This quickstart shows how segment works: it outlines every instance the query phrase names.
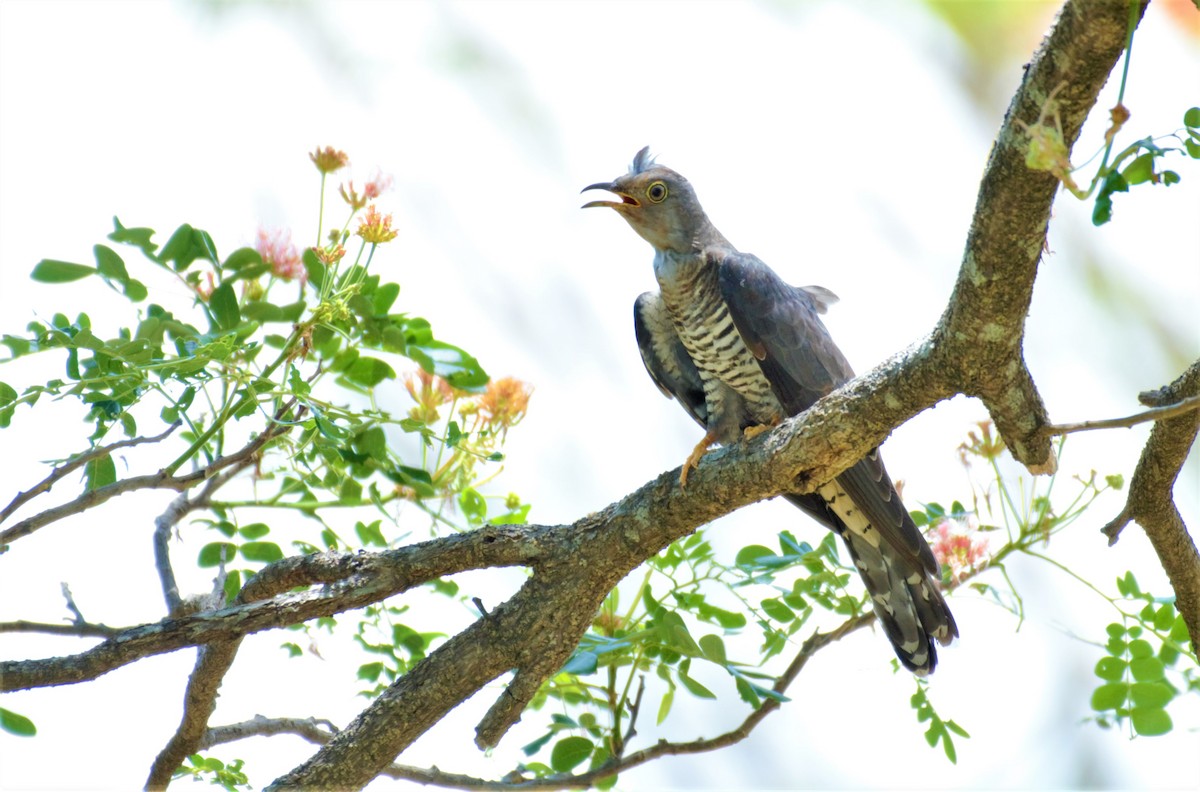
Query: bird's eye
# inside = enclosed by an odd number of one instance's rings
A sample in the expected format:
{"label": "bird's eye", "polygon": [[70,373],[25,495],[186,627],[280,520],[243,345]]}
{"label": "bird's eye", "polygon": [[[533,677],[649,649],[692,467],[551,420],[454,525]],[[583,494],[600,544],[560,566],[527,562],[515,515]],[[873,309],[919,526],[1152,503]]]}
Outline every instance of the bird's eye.
{"label": "bird's eye", "polygon": [[660,203],[667,197],[668,193],[666,185],[661,181],[655,181],[647,187],[646,194],[649,200],[654,203]]}

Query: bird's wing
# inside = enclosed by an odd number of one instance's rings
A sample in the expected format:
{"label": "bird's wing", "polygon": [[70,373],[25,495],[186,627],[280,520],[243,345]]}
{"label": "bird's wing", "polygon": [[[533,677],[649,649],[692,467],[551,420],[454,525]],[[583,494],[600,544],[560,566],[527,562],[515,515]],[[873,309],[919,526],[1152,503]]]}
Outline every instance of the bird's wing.
{"label": "bird's wing", "polygon": [[[852,369],[818,317],[833,295],[824,289],[791,287],[755,256],[736,252],[716,252],[721,290],[733,322],[789,415],[796,415],[854,376]],[[876,449],[838,477],[837,482],[880,534],[894,548],[916,566],[936,575],[937,563],[896,492]],[[810,514],[817,509],[805,508]]]}
{"label": "bird's wing", "polygon": [[675,398],[700,426],[707,426],[708,413],[702,380],[698,370],[679,337],[662,300],[661,295],[655,292],[645,292],[636,299],[634,307],[634,322],[636,338],[643,362],[651,378],[666,396]]}

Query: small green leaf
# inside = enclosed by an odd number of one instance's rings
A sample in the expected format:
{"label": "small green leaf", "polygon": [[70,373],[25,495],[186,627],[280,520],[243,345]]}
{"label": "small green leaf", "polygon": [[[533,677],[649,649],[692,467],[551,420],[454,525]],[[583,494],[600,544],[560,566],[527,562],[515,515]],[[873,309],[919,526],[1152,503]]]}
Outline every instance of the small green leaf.
{"label": "small green leaf", "polygon": [[737,554],[735,558],[735,565],[739,566],[748,567],[756,566],[758,563],[758,559],[768,557],[775,557],[775,553],[771,550],[761,545],[750,545],[742,548]]}
{"label": "small green leaf", "polygon": [[715,663],[723,665],[727,663],[726,654],[726,649],[723,641],[718,635],[703,635],[698,642],[699,646],[705,657]]}
{"label": "small green leaf", "polygon": [[204,568],[217,566],[223,561],[228,564],[235,557],[237,549],[236,545],[220,542],[206,544],[201,550],[198,557],[198,566]]}
{"label": "small green leaf", "polygon": [[[1143,639],[1138,639],[1130,642],[1128,651],[1131,657],[1135,659],[1153,657],[1154,653],[1152,645],[1147,641]],[[1135,626],[1134,630],[1140,629]],[[1134,634],[1131,630],[1131,635]]]}
{"label": "small green leaf", "polygon": [[376,520],[369,524],[365,524],[360,521],[356,523],[355,527],[356,533],[363,546],[373,546],[386,547],[387,543],[380,529],[381,524],[381,520]]}
{"label": "small green leaf", "polygon": [[60,283],[78,280],[98,272],[96,269],[89,266],[49,259],[43,259],[36,265],[31,274],[31,278],[36,281],[46,283]]}
{"label": "small green leaf", "polygon": [[241,554],[245,560],[269,563],[280,560],[285,556],[277,544],[270,542],[248,542],[240,547]]}
{"label": "small green leaf", "polygon": [[1151,707],[1135,707],[1130,712],[1130,717],[1134,730],[1141,736],[1159,736],[1170,732],[1173,726],[1170,716],[1164,709]]}
{"label": "small green leaf", "polygon": [[86,491],[91,491],[116,482],[116,473],[115,464],[110,454],[106,454],[100,457],[94,458],[87,463],[85,467]]}
{"label": "small green leaf", "polygon": [[357,672],[357,678],[373,682],[377,680],[383,669],[383,662],[374,662],[361,665]]}
{"label": "small green leaf", "polygon": [[1192,128],[1200,128],[1200,107],[1191,107],[1185,113],[1183,119],[1185,126]]}
{"label": "small green leaf", "polygon": [[1164,664],[1158,657],[1151,656],[1134,658],[1130,663],[1130,670],[1135,682],[1154,682],[1164,678]]}
{"label": "small green leaf", "polygon": [[661,725],[668,715],[673,704],[675,691],[676,689],[672,684],[663,696],[658,710],[656,724]]}
{"label": "small green leaf", "polygon": [[374,387],[386,379],[394,379],[396,375],[395,371],[385,362],[379,359],[359,356],[346,370],[345,375],[348,380],[356,384],[368,387]]}
{"label": "small green leaf", "polygon": [[1129,686],[1123,683],[1109,683],[1099,687],[1093,692],[1091,700],[1091,708],[1097,711],[1116,710],[1125,704],[1129,690]]}
{"label": "small green leaf", "polygon": [[779,598],[764,599],[760,604],[763,611],[773,620],[783,623],[788,623],[795,619],[795,615],[793,611],[784,604]]}
{"label": "small green leaf", "polygon": [[1153,682],[1137,682],[1130,687],[1130,699],[1135,707],[1162,708],[1174,698],[1175,693],[1169,685],[1161,680]]}
{"label": "small green leaf", "polygon": [[29,718],[4,708],[0,707],[0,729],[17,736],[28,737],[36,736],[37,731],[36,726]]}
{"label": "small green leaf", "polygon": [[1095,672],[1096,676],[1107,681],[1114,682],[1121,680],[1123,677],[1128,664],[1125,661],[1114,657],[1104,657],[1099,660],[1095,668]]}
{"label": "small green leaf", "polygon": [[1122,175],[1128,185],[1133,185],[1149,181],[1154,175],[1154,162],[1155,156],[1151,153],[1146,153],[1141,155],[1136,158],[1122,171]]}
{"label": "small green leaf", "polygon": [[224,330],[230,330],[238,326],[241,320],[237,297],[231,281],[226,281],[217,286],[210,297],[209,304],[219,327]]}
{"label": "small green leaf", "polygon": [[586,738],[577,736],[571,736],[558,741],[552,749],[550,762],[551,766],[556,772],[565,773],[570,771],[587,759],[591,754],[594,747],[592,742]]}
{"label": "small green leaf", "polygon": [[114,231],[107,236],[109,240],[139,247],[147,257],[152,257],[157,245],[150,240],[154,233],[153,229],[143,227],[127,228],[122,225],[118,218],[113,216]]}
{"label": "small green leaf", "polygon": [[689,676],[685,667],[687,660],[677,669],[677,676],[684,687],[696,697],[708,699],[717,699],[716,695],[706,687],[699,682]]}
{"label": "small green leaf", "polygon": [[583,650],[577,650],[562,668],[560,673],[564,673],[578,675],[589,675],[595,673],[598,668],[598,656],[594,652]]}
{"label": "small green leaf", "polygon": [[264,523],[254,523],[243,526],[238,529],[238,533],[244,538],[248,540],[256,540],[268,534],[270,530],[269,526]]}

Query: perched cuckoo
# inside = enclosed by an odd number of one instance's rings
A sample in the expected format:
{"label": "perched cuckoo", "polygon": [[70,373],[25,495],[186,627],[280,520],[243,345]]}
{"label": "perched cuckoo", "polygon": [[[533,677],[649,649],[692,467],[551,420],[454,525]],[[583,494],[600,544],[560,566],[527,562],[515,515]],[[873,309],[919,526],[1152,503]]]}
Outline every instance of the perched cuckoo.
{"label": "perched cuckoo", "polygon": [[[710,223],[690,183],[681,175],[656,163],[644,147],[635,157],[628,173],[611,182],[593,184],[584,189],[611,191],[619,201],[592,200],[583,207],[612,207],[655,251],[653,266],[660,291],[641,294],[634,304],[636,338],[649,376],[668,397],[674,397],[707,432],[683,466],[681,485],[712,443],[730,444],[799,413],[854,376],[850,366],[818,317],[838,298],[822,287],[791,287],[757,257],[739,251]],[[788,500],[844,539],[866,585],[876,613],[903,666],[920,675],[928,674],[936,665],[935,641],[945,645],[957,636],[957,627],[938,587],[938,565],[931,550],[904,507],[876,450],[813,494],[785,494]]]}

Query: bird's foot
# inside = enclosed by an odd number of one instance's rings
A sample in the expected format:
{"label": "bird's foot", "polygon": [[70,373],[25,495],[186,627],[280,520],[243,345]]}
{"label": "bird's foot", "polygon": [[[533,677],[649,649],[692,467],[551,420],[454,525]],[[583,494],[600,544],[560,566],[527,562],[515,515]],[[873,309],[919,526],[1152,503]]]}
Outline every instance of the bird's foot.
{"label": "bird's foot", "polygon": [[684,464],[680,476],[680,483],[681,489],[686,487],[687,478],[690,470],[696,468],[700,460],[704,456],[716,440],[716,435],[712,432],[707,432],[704,437],[694,448],[692,452]]}
{"label": "bird's foot", "polygon": [[777,420],[772,422],[763,424],[759,424],[746,427],[743,431],[743,440],[749,440],[763,433],[771,430],[777,427],[781,422]]}

